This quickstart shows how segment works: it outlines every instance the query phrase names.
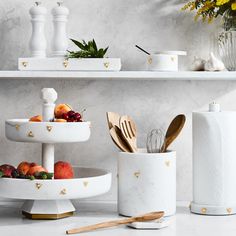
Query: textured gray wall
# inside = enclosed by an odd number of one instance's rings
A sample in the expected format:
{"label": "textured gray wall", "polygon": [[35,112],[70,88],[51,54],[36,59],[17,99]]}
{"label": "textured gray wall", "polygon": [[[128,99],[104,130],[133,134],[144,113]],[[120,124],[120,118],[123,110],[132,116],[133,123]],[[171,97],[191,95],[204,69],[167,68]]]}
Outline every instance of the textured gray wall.
{"label": "textured gray wall", "polygon": [[[177,150],[177,199],[182,200],[191,200],[191,110],[207,109],[207,104],[213,100],[220,102],[225,109],[236,109],[236,91],[236,83],[232,82],[161,81],[139,81],[108,81],[110,82],[65,80],[49,81],[36,79],[32,80],[0,80],[0,102],[1,106],[0,141],[0,163],[9,163],[16,164],[22,160],[40,161],[40,145],[15,143],[6,140],[4,136],[4,120],[8,118],[20,118],[32,116],[41,112],[41,104],[39,93],[42,87],[54,87],[60,96],[58,102],[70,103],[75,109],[87,107],[86,118],[92,121],[93,125],[91,140],[86,143],[56,145],[56,159],[68,160],[77,165],[106,168],[114,172],[114,182],[111,193],[98,199],[116,200],[116,166],[117,150],[112,143],[108,134],[105,115],[105,111],[116,111],[122,114],[130,114],[137,123],[139,135],[138,142],[140,147],[144,146],[147,132],[152,128],[160,127],[165,129],[172,118],[179,113],[186,113],[188,121],[181,136],[174,144],[172,148]],[[120,0],[65,0],[65,4],[70,8],[71,12],[68,29],[70,37],[88,39],[95,38],[99,45],[103,46],[110,45],[109,56],[122,57],[123,70],[144,70],[145,55],[133,48],[136,43],[141,45],[149,50],[172,49],[184,49],[190,51],[187,59],[182,61],[182,68],[187,68],[194,55],[206,56],[214,47],[212,41],[216,27],[212,25],[203,25],[199,23],[194,23],[191,15],[184,13],[179,10],[184,1],[170,0],[132,0],[128,1]],[[0,0],[0,70],[16,70],[17,58],[28,55],[28,42],[31,30],[28,13],[33,1],[29,0]],[[56,1],[47,0],[43,1],[48,8],[54,6]],[[51,36],[52,26],[49,15],[49,22],[47,26],[47,35]]]}

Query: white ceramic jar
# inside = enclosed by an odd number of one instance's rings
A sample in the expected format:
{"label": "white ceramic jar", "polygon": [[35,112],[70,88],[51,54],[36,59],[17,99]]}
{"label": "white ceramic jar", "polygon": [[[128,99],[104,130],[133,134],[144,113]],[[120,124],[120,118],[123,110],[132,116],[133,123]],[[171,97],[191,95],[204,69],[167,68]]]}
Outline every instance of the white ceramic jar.
{"label": "white ceramic jar", "polygon": [[186,55],[186,52],[184,51],[162,51],[151,54],[147,58],[147,69],[153,71],[178,71],[178,56],[181,55]]}
{"label": "white ceramic jar", "polygon": [[176,210],[176,151],[169,151],[165,153],[147,153],[145,149],[141,149],[136,153],[132,153],[120,152],[118,159],[118,208],[119,214],[127,216],[133,216],[154,211],[164,211],[166,216],[174,215]]}

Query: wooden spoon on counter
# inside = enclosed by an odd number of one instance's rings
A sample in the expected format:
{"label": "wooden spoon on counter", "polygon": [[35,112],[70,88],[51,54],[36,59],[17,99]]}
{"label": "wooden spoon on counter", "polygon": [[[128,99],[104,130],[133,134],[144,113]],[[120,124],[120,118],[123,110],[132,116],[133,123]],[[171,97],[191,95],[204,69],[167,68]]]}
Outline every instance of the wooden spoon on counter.
{"label": "wooden spoon on counter", "polygon": [[168,128],[165,137],[164,142],[162,146],[160,151],[161,153],[166,152],[167,149],[172,142],[177,138],[181,131],[185,123],[186,119],[185,115],[181,114],[180,114],[173,119]]}
{"label": "wooden spoon on counter", "polygon": [[122,134],[124,138],[127,142],[128,143],[130,148],[132,152],[137,152],[137,131],[135,123],[132,119],[132,118],[126,115],[120,117],[119,126]]}
{"label": "wooden spoon on counter", "polygon": [[91,231],[99,229],[112,227],[122,225],[131,223],[136,222],[143,222],[155,220],[159,219],[164,216],[164,212],[162,211],[160,212],[154,212],[148,213],[144,215],[118,220],[110,221],[96,224],[88,226],[80,227],[82,228],[77,228],[69,230],[66,231],[66,234],[73,234]]}

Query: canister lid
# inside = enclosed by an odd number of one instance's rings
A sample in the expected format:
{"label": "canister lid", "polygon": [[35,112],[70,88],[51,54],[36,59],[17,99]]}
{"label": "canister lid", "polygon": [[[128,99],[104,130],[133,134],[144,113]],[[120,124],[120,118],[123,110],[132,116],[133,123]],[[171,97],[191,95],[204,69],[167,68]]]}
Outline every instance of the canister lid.
{"label": "canister lid", "polygon": [[221,111],[220,106],[220,104],[219,104],[214,101],[213,102],[209,104],[209,112],[220,112]]}
{"label": "canister lid", "polygon": [[160,54],[175,55],[180,55],[184,56],[188,54],[187,53],[186,51],[157,51],[153,53],[154,55],[156,54]]}

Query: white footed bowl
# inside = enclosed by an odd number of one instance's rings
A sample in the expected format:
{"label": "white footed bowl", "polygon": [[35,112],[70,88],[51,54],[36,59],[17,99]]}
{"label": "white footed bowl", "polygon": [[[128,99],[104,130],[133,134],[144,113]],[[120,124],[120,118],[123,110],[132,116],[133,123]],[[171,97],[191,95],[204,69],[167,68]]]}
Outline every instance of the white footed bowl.
{"label": "white footed bowl", "polygon": [[54,200],[77,199],[91,197],[99,195],[108,192],[111,186],[111,173],[107,171],[99,169],[89,168],[84,168],[74,167],[75,177],[77,177],[73,179],[41,180],[17,179],[11,178],[0,178],[0,196],[6,198],[18,199],[39,200]]}
{"label": "white footed bowl", "polygon": [[5,122],[5,133],[7,138],[12,141],[21,142],[28,142],[51,143],[60,143],[81,142],[86,141],[89,139],[91,131],[90,130],[90,122],[31,122],[27,119],[10,119]]}
{"label": "white footed bowl", "polygon": [[118,161],[118,210],[121,215],[132,216],[154,211],[164,211],[166,216],[174,215],[176,210],[176,151],[169,151],[165,153],[147,153],[146,150],[141,149],[136,153],[119,152]]}

